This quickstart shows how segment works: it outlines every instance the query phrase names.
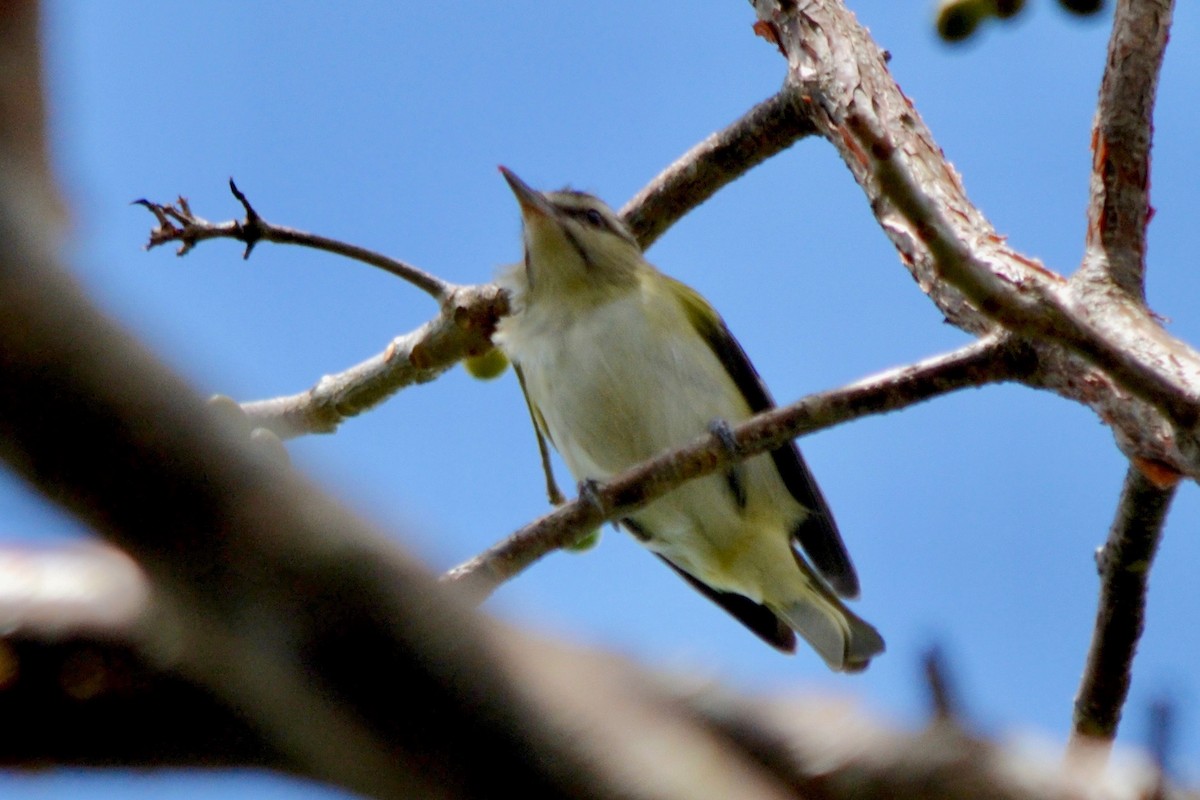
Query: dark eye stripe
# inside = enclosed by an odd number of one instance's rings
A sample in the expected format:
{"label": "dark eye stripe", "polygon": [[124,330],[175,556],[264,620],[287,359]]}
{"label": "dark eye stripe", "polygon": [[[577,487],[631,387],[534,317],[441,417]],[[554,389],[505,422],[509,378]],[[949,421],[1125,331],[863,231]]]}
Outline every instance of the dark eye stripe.
{"label": "dark eye stripe", "polygon": [[576,205],[568,202],[557,201],[553,204],[560,213],[575,220],[581,224],[594,229],[608,232],[625,240],[634,246],[640,248],[636,241],[620,222],[615,220],[599,208],[587,205]]}
{"label": "dark eye stripe", "polygon": [[608,219],[598,210],[594,208],[562,208],[561,210],[570,217],[590,226],[596,228],[612,232],[616,232]]}

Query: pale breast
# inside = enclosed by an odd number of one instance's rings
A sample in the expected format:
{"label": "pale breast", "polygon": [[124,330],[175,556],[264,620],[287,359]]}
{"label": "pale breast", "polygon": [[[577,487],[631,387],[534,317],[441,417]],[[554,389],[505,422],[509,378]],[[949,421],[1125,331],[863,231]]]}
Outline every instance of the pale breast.
{"label": "pale breast", "polygon": [[530,397],[543,414],[551,437],[577,478],[603,478],[704,433],[716,417],[735,422],[748,417],[749,411],[724,369],[669,296],[660,298],[637,291],[599,306],[575,313],[533,308],[504,321],[496,340],[522,369]]}
{"label": "pale breast", "polygon": [[[669,296],[661,307],[652,294],[637,292],[576,314],[534,307],[503,321],[495,340],[521,368],[529,396],[542,414],[553,442],[577,480],[605,478],[706,433],[716,418],[735,423],[750,417],[749,408],[721,363]],[[758,598],[777,569],[796,571],[788,548],[788,530],[799,512],[768,456],[759,456],[738,467],[748,494],[747,506],[738,507],[724,475],[712,475],[685,485],[632,515],[655,538],[646,545],[712,586]]]}

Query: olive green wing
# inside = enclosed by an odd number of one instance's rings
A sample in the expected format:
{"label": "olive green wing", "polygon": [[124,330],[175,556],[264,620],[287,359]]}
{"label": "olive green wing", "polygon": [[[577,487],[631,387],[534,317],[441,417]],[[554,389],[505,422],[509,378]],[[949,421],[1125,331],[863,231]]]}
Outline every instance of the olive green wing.
{"label": "olive green wing", "polygon": [[[828,505],[805,463],[795,442],[791,441],[771,452],[772,459],[784,483],[795,500],[809,512],[795,527],[792,534],[812,562],[816,569],[838,595],[849,598],[857,597],[859,590],[858,578]],[[768,410],[775,405],[765,385],[742,348],[716,312],[695,290],[669,277],[691,323],[726,369],[754,414]]]}

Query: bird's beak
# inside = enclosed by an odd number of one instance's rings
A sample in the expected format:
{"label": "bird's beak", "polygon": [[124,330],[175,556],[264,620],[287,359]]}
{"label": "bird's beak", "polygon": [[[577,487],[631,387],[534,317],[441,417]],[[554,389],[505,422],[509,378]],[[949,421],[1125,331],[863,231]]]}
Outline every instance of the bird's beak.
{"label": "bird's beak", "polygon": [[507,181],[520,205],[523,217],[528,220],[532,217],[543,217],[552,219],[555,212],[542,193],[532,188],[506,167],[502,165],[498,168]]}

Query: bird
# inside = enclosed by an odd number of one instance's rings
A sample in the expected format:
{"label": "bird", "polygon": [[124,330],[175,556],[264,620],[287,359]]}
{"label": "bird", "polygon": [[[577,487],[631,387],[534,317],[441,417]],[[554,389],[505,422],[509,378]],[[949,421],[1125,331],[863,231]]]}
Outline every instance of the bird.
{"label": "bird", "polygon": [[[730,427],[774,406],[766,386],[721,317],[697,291],[651,266],[631,231],[611,208],[594,195],[570,189],[541,193],[504,166],[499,167],[521,209],[524,257],[496,278],[510,296],[510,312],[499,321],[492,341],[513,365],[538,431],[558,452],[583,489],[707,432],[728,434]],[[859,596],[859,581],[831,511],[793,440],[785,445],[684,484],[617,521],[694,588],[726,610],[765,642],[784,652],[795,652],[798,633],[834,671],[861,672],[885,647],[880,633],[841,602]]]}

